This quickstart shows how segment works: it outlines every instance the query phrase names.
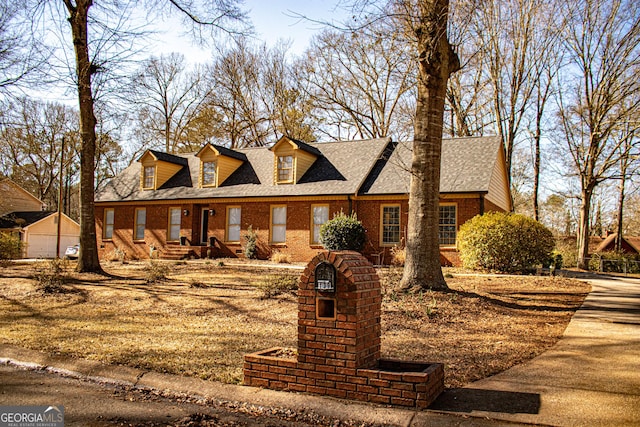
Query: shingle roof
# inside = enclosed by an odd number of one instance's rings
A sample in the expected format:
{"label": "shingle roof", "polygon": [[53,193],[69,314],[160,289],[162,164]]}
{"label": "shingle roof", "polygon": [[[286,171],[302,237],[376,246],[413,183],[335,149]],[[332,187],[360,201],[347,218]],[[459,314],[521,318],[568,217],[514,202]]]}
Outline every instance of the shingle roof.
{"label": "shingle roof", "polygon": [[154,150],[149,150],[149,152],[153,154],[156,159],[159,160],[171,163],[173,163],[181,165],[186,165],[186,161],[183,157],[163,152]]}
{"label": "shingle roof", "polygon": [[235,149],[246,156],[247,161],[241,166],[218,188],[197,188],[200,160],[194,154],[180,155],[188,164],[158,190],[140,190],[140,163],[135,162],[96,192],[96,201],[101,202],[110,201],[163,200],[210,198],[236,198],[241,197],[339,195],[355,194],[377,160],[390,142],[389,137],[359,141],[307,144],[319,153],[319,157],[300,180],[295,185],[275,185],[273,178],[274,153],[265,148]]}
{"label": "shingle roof", "polygon": [[24,212],[13,212],[3,216],[4,217],[0,217],[0,229],[8,229],[20,227],[25,227],[33,224],[55,213],[51,211],[28,211]]}
{"label": "shingle roof", "polygon": [[[410,143],[396,143],[387,138],[358,141],[305,144],[319,153],[319,157],[295,185],[274,185],[274,153],[264,147],[233,150],[247,160],[218,188],[197,188],[200,160],[195,154],[181,155],[185,166],[158,190],[140,191],[140,163],[135,162],[96,193],[96,202],[114,201],[196,199],[211,198],[278,197],[362,194],[370,195],[407,194],[409,190],[410,169],[412,152]],[[499,159],[500,141],[497,137],[443,139],[440,193],[459,193],[488,192],[492,174]]]}
{"label": "shingle roof", "polygon": [[[468,138],[461,138],[443,139],[442,149],[440,191],[442,193],[455,193],[488,192],[493,171],[499,158],[500,140],[496,137],[472,137]],[[370,177],[361,190],[361,194],[375,195],[390,194],[405,194],[409,192],[411,159],[412,155],[411,142],[400,142],[392,153],[388,154],[388,161],[381,164],[381,168],[375,176]]]}

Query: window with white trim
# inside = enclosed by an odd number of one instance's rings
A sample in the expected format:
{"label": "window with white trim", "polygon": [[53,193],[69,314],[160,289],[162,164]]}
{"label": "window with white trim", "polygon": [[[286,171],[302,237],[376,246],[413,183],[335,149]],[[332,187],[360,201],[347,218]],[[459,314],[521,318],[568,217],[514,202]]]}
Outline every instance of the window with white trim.
{"label": "window with white trim", "polygon": [[287,210],[286,206],[271,206],[271,243],[286,243],[286,224]]}
{"label": "window with white trim", "polygon": [[456,246],[457,230],[457,205],[441,205],[439,208],[439,244],[442,246]]}
{"label": "window with white trim", "polygon": [[381,205],[381,244],[384,246],[388,246],[395,245],[400,243],[400,205]]}
{"label": "window with white trim", "polygon": [[227,207],[227,226],[226,241],[231,242],[240,242],[241,220],[241,207]]}
{"label": "window with white trim", "polygon": [[169,219],[168,236],[167,241],[178,241],[180,237],[181,223],[181,208],[177,207],[169,208]]}
{"label": "window with white trim", "polygon": [[216,183],[216,162],[212,161],[207,161],[202,163],[202,186],[214,186]]}
{"label": "window with white trim", "polygon": [[143,181],[143,188],[146,189],[152,189],[154,188],[155,178],[155,166],[146,166],[145,168],[144,166]]}
{"label": "window with white trim", "polygon": [[312,212],[311,219],[312,223],[311,244],[320,244],[320,229],[323,224],[328,221],[329,217],[329,205],[312,205]]}
{"label": "window with white trim", "polygon": [[135,221],[134,236],[134,240],[144,240],[144,235],[146,224],[146,208],[137,208],[135,211]]}
{"label": "window with white trim", "polygon": [[278,156],[277,162],[277,166],[278,182],[280,183],[293,182],[293,156],[289,155],[287,156]]}
{"label": "window with white trim", "polygon": [[112,239],[113,235],[114,227],[114,209],[104,209],[104,217],[103,238],[106,239]]}

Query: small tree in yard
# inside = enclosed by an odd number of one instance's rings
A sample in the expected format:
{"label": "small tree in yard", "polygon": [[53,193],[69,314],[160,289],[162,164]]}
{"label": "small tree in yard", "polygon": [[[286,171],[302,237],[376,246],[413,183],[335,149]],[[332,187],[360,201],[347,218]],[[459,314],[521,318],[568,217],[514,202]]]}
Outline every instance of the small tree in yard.
{"label": "small tree in yard", "polygon": [[324,247],[328,250],[334,251],[345,250],[362,251],[366,240],[366,230],[355,214],[347,215],[341,212],[333,217],[334,218],[326,222],[320,229],[320,239]]}
{"label": "small tree in yard", "polygon": [[8,233],[0,233],[0,265],[8,263],[12,260],[20,257],[22,253],[22,243],[19,238]]}
{"label": "small tree in yard", "polygon": [[523,272],[530,268],[548,261],[555,246],[555,241],[551,231],[538,222],[528,217],[518,214],[491,212],[483,215],[478,215],[460,227],[458,243],[460,252],[460,256],[465,267],[475,269],[481,269],[504,272]]}

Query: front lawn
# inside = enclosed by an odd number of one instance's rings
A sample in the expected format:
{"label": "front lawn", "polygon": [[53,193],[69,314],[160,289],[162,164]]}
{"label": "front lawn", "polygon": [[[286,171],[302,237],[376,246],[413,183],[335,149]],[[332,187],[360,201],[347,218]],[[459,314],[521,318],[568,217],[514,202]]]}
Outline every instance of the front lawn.
{"label": "front lawn", "polygon": [[[37,287],[34,273],[48,269],[48,265],[18,264],[0,269],[0,342],[53,353],[154,370],[232,383],[242,382],[243,354],[276,346],[297,347],[297,298],[288,292],[265,300],[259,286],[264,277],[296,274],[300,271],[243,265],[221,265],[217,262],[190,261],[170,264],[166,280],[150,284],[144,281],[146,262],[124,264],[111,263],[103,265],[112,277],[72,273],[69,266],[62,293],[44,294]],[[382,357],[445,363],[446,387],[456,387],[501,371],[536,356],[555,343],[590,288],[587,284],[572,279],[540,277],[456,277],[446,280],[454,292],[431,292],[408,296],[393,290],[400,273],[392,269],[380,269],[379,273],[383,280]]]}

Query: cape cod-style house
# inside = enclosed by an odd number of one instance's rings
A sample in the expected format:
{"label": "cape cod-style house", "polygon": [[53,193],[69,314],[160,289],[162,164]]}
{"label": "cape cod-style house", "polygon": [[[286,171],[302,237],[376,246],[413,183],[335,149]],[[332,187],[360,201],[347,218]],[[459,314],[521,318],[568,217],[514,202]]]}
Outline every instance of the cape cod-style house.
{"label": "cape cod-style house", "polygon": [[[153,256],[170,259],[188,255],[198,257],[241,257],[249,227],[258,235],[258,258],[268,258],[275,250],[289,254],[293,261],[307,261],[323,248],[319,240],[319,227],[337,212],[355,212],[367,230],[368,238],[364,254],[377,263],[389,263],[391,248],[403,246],[406,231],[411,154],[411,145],[386,138],[343,142],[307,143],[283,137],[270,148],[231,149],[209,143],[196,153],[173,155],[150,149],[96,193],[96,220],[100,253],[102,258],[118,249],[131,258],[146,258]],[[497,137],[443,139],[441,179],[440,228],[441,260],[443,264],[457,264],[456,238],[459,226],[474,216],[487,211],[510,211],[511,201],[502,146]]]}

